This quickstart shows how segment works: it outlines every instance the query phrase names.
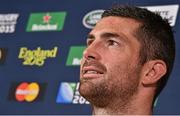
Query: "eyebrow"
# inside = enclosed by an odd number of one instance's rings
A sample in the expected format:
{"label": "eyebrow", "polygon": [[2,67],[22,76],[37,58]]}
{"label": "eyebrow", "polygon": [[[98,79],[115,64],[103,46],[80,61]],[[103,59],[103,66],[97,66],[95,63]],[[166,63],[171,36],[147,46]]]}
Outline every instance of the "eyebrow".
{"label": "eyebrow", "polygon": [[[110,38],[111,37],[118,38],[123,41],[127,42],[128,39],[127,38],[124,34],[118,35],[120,34],[115,33],[105,32],[101,34],[100,37],[103,38]],[[95,39],[95,38],[94,34],[88,34],[87,39]]]}

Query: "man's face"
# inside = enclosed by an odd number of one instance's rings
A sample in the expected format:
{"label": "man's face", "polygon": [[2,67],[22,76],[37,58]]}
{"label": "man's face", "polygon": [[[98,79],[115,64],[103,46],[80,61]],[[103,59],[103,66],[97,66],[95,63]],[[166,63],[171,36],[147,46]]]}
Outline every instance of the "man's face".
{"label": "man's face", "polygon": [[140,44],[137,39],[134,35],[136,30],[140,24],[136,21],[132,19],[127,18],[115,17],[110,16],[104,18],[99,21],[95,27],[89,34],[87,40],[87,47],[83,54],[83,58],[81,63],[80,78],[80,86],[79,90],[81,95],[91,102],[91,103],[101,107],[105,106],[111,102],[118,100],[122,100],[124,102],[130,98],[137,92],[139,83],[141,67],[139,63],[139,56]]}

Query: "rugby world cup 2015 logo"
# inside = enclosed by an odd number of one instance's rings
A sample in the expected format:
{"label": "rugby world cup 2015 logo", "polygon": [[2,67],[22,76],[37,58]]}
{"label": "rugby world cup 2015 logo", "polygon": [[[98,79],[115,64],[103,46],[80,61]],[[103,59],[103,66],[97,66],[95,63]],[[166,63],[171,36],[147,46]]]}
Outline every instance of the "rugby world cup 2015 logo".
{"label": "rugby world cup 2015 logo", "polygon": [[58,103],[63,103],[61,104],[65,103],[68,104],[66,103],[71,104],[89,104],[89,102],[84,98],[80,95],[78,90],[79,88],[79,83],[69,82],[62,82],[59,87],[59,89],[56,101]]}

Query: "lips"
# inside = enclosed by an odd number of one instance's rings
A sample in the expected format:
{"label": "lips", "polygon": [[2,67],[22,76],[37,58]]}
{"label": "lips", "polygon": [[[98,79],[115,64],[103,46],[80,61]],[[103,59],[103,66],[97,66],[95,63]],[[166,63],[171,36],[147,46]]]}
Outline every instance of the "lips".
{"label": "lips", "polygon": [[89,66],[87,67],[83,67],[83,72],[82,70],[83,74],[102,74],[103,72],[103,71],[93,66]]}
{"label": "lips", "polygon": [[85,74],[101,74],[98,72],[93,70],[89,70],[84,73]]}
{"label": "lips", "polygon": [[91,78],[99,78],[101,74],[102,76],[103,72],[94,68],[90,67],[92,68],[88,67],[84,67],[82,73],[82,78],[90,79]]}
{"label": "lips", "polygon": [[105,72],[105,67],[102,65],[98,63],[92,62],[87,62],[89,63],[85,63],[82,68],[81,72],[83,80],[84,79],[90,79],[102,77],[102,76]]}

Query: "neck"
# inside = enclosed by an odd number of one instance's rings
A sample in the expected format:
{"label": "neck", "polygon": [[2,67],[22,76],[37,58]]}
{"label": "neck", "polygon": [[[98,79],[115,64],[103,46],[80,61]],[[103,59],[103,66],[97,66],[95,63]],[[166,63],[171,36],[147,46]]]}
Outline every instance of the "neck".
{"label": "neck", "polygon": [[152,106],[153,98],[152,93],[150,96],[149,93],[144,93],[141,95],[133,96],[132,98],[125,103],[124,100],[118,101],[117,99],[115,100],[110,100],[110,102],[107,106],[103,107],[101,107],[93,106],[93,115],[111,115],[124,114],[129,115],[127,114],[132,115],[151,115],[152,113]]}

